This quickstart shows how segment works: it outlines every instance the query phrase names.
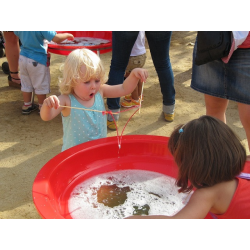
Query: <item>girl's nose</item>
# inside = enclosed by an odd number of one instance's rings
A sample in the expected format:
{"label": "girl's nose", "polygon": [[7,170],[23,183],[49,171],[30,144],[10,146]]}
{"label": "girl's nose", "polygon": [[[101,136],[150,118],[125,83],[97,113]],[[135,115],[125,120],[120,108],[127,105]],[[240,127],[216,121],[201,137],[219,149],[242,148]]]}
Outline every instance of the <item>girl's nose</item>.
{"label": "girl's nose", "polygon": [[95,83],[92,83],[91,85],[91,89],[95,89],[96,87]]}

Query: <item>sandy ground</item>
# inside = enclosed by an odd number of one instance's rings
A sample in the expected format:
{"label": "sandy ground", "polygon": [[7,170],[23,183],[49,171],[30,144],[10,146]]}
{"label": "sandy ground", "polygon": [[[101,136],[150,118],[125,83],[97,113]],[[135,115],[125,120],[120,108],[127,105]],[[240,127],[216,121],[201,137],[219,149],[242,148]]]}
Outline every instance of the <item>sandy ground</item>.
{"label": "sandy ground", "polygon": [[[60,115],[51,121],[47,122],[42,121],[39,115],[35,112],[27,116],[21,115],[21,109],[23,102],[20,90],[12,88],[8,86],[7,77],[0,68],[0,218],[9,219],[13,218],[18,219],[37,219],[41,218],[36,209],[32,199],[32,188],[33,182],[38,172],[44,165],[47,162],[61,151],[62,141],[62,126]],[[145,67],[149,72],[149,77],[144,87],[144,99],[140,114],[137,113],[128,124],[123,135],[140,134],[169,136],[174,127],[180,123],[185,123],[192,119],[197,118],[205,113],[204,99],[202,94],[190,89],[193,44],[195,40],[196,32],[191,31],[189,32],[184,32],[173,32],[170,51],[172,65],[175,77],[176,103],[175,119],[173,123],[168,123],[164,120],[162,112],[162,97],[157,75],[152,61],[149,49],[147,49],[147,59]],[[236,103],[230,101],[227,113],[227,120],[228,124],[240,137],[249,154],[246,137],[244,130],[239,119]],[[51,94],[60,95],[57,87],[58,79],[62,74],[60,68],[65,59],[65,56],[51,54]],[[122,113],[119,122],[119,134],[121,132],[128,119],[132,114],[133,110]],[[112,52],[100,55],[108,75]],[[116,136],[116,131],[108,131],[108,136]],[[7,58],[0,58],[0,67]]]}

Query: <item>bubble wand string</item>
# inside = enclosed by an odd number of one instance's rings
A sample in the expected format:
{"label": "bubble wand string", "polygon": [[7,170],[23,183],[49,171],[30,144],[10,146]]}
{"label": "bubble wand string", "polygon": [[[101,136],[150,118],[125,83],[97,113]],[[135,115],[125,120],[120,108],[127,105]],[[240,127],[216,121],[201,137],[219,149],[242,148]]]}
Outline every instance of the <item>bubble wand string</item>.
{"label": "bubble wand string", "polygon": [[[119,137],[118,128],[116,122],[113,115],[115,113],[113,113],[109,111],[108,110],[109,115],[110,113],[115,124],[117,133],[118,145],[119,150],[121,147],[121,141],[123,133],[127,125],[130,120],[135,114],[138,110],[139,110],[140,106],[130,117],[127,121],[124,127],[123,128],[123,129],[120,136]],[[132,107],[134,108],[139,107],[137,106],[139,105]],[[128,109],[126,110],[125,111],[130,110]],[[123,112],[124,112],[124,111],[120,111]]]}

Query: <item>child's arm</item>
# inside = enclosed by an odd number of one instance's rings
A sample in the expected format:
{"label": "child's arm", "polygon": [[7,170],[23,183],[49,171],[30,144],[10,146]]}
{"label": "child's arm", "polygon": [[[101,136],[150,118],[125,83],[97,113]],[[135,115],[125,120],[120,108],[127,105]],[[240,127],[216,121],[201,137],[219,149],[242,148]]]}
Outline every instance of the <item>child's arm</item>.
{"label": "child's arm", "polygon": [[67,39],[70,40],[74,40],[74,36],[72,34],[68,33],[60,33],[56,34],[53,38],[52,41],[56,43],[60,43],[65,40]]}
{"label": "child's arm", "polygon": [[105,97],[110,98],[114,98],[124,96],[131,93],[135,88],[137,85],[139,80],[141,80],[141,82],[145,82],[148,76],[148,74],[147,70],[140,68],[134,68],[130,74],[123,83],[124,84],[112,85],[113,86],[106,84],[102,85],[100,89],[100,92],[102,92],[104,98]]}
{"label": "child's arm", "polygon": [[213,191],[208,188],[202,188],[204,189],[199,189],[195,191],[194,192],[186,206],[174,216],[155,215],[143,216],[131,216],[124,218],[127,219],[204,219],[210,210],[212,208],[215,201],[215,196]]}
{"label": "child's arm", "polygon": [[69,114],[64,113],[65,111],[70,112],[70,110],[66,108],[60,107],[60,105],[63,106],[69,106],[70,104],[69,97],[65,95],[61,95],[57,97],[56,95],[52,95],[47,98],[44,101],[40,111],[40,115],[42,120],[47,121],[51,120],[55,117],[61,112],[62,112],[64,116],[67,116]]}

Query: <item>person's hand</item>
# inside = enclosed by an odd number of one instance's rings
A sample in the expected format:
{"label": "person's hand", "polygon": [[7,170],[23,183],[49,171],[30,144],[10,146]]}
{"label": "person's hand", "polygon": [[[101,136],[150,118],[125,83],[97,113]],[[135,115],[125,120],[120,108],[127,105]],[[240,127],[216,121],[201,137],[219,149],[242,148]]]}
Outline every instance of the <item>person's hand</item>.
{"label": "person's hand", "polygon": [[67,38],[68,40],[72,40],[73,41],[74,40],[74,36],[72,34],[68,33],[66,34],[68,35]]}
{"label": "person's hand", "polygon": [[133,69],[131,73],[133,72],[135,76],[136,77],[142,81],[140,82],[146,82],[146,81],[148,77],[148,71],[145,69],[140,68],[137,68]]}
{"label": "person's hand", "polygon": [[50,108],[55,108],[55,109],[59,108],[60,104],[60,102],[57,96],[56,95],[52,95],[50,96],[43,101],[43,105],[45,105]]}

